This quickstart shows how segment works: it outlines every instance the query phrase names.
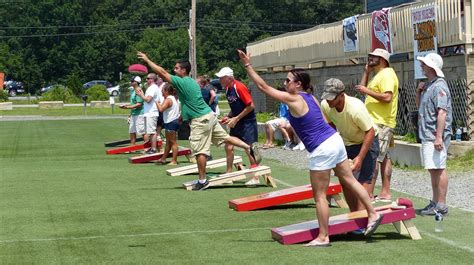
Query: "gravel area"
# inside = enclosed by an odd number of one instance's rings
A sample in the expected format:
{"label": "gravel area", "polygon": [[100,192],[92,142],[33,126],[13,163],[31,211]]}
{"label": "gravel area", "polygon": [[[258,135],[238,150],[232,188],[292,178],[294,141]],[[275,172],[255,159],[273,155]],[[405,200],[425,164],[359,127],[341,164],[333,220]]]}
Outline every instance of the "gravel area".
{"label": "gravel area", "polygon": [[[425,170],[405,170],[393,168],[391,187],[394,190],[430,200],[432,195],[431,184],[429,173]],[[449,182],[448,189],[448,205],[470,211],[474,211],[474,182],[474,168],[467,172],[452,172],[448,171]],[[260,149],[263,157],[267,159],[272,159],[280,161],[283,164],[296,167],[300,169],[307,169],[307,151],[292,151],[284,150],[279,147],[268,149]],[[376,185],[380,185],[380,176]]]}

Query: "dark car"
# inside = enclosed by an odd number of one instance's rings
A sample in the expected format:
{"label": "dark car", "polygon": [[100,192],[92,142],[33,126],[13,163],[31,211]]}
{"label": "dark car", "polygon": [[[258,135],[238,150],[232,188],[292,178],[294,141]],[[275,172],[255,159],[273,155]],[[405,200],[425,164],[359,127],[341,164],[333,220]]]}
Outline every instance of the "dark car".
{"label": "dark car", "polygon": [[221,84],[219,80],[220,79],[214,79],[210,81],[211,85],[213,85],[216,89],[217,91],[215,92],[220,92],[224,91],[224,89]]}
{"label": "dark car", "polygon": [[83,87],[85,89],[87,89],[95,85],[102,85],[106,87],[107,88],[111,87],[114,85],[111,82],[103,80],[92,80],[94,81],[90,81],[84,84]]}
{"label": "dark car", "polygon": [[44,87],[40,89],[40,93],[43,94],[51,90],[56,87],[59,87],[65,89],[67,88],[62,85],[56,84],[53,85],[49,85],[51,86]]}
{"label": "dark car", "polygon": [[11,81],[6,81],[4,82],[4,86],[9,96],[13,97],[20,93],[25,93],[25,91],[23,83],[18,81],[10,80]]}

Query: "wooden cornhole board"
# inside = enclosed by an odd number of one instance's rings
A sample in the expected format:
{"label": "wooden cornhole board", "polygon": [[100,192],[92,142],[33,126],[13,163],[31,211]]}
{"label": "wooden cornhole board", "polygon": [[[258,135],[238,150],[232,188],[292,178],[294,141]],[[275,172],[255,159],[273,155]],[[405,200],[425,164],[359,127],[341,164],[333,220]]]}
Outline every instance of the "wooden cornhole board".
{"label": "wooden cornhole board", "polygon": [[[107,147],[114,147],[123,145],[130,144],[130,139],[125,139],[117,141],[109,142],[104,143],[104,146]],[[135,140],[138,142],[143,141],[143,137],[139,137]]]}
{"label": "wooden cornhole board", "polygon": [[141,144],[125,146],[126,147],[111,148],[113,149],[106,150],[106,153],[110,155],[111,154],[123,154],[123,153],[139,151],[151,147],[151,143],[150,142],[146,142],[142,144]]}
{"label": "wooden cornhole board", "polygon": [[[266,166],[260,166],[250,169],[245,169],[238,171],[229,173],[221,174],[216,177],[208,179],[211,187],[226,184],[230,181],[235,181],[244,180],[255,177],[259,176],[263,176],[265,183],[269,186],[276,187],[276,184],[273,179],[270,175],[271,171],[270,167]],[[192,190],[196,184],[197,180],[187,182],[183,183],[183,187],[187,190]]]}
{"label": "wooden cornhole board", "polygon": [[[287,203],[309,199],[313,199],[313,192],[310,184],[266,193],[259,194],[228,201],[229,207],[237,211],[248,211],[270,207]],[[339,194],[342,192],[342,186],[338,183],[330,183],[327,192],[328,200],[332,197],[341,208],[348,208],[346,203]]]}
{"label": "wooden cornhole board", "polygon": [[[377,212],[384,214],[381,224],[387,224],[392,223],[400,234],[408,235],[414,240],[422,239],[411,219],[416,217],[412,202],[410,200],[399,198],[397,203],[390,204],[375,208]],[[317,220],[314,220],[305,222],[271,229],[272,238],[284,245],[300,243],[310,241],[317,237],[319,230],[319,225]],[[367,213],[364,209],[361,211],[353,212],[330,217],[329,220],[329,235],[342,234],[366,227],[368,222]]]}
{"label": "wooden cornhole board", "polygon": [[[154,162],[158,160],[163,156],[164,152],[160,152],[158,153],[150,154],[146,154],[129,158],[129,162],[135,164],[139,163],[143,163]],[[193,157],[191,155],[191,149],[187,148],[179,147],[178,150],[178,156],[186,156],[189,161],[193,161]],[[167,156],[171,157],[172,152]]]}
{"label": "wooden cornhole board", "polygon": [[[197,164],[192,164],[194,165],[189,165],[177,168],[170,169],[166,170],[167,174],[171,176],[179,176],[189,174],[198,173],[198,169]],[[206,166],[206,170],[207,170],[219,167],[226,166],[226,158],[222,158],[220,159],[219,159],[207,161]],[[241,170],[245,168],[243,166],[242,163],[242,157],[238,156],[234,156],[234,160],[233,163],[237,170]]]}

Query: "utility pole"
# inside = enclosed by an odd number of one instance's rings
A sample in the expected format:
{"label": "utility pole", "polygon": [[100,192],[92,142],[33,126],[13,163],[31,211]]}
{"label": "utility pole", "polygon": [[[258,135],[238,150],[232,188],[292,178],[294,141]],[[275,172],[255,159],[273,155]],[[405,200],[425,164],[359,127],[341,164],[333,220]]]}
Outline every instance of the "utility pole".
{"label": "utility pole", "polygon": [[189,60],[191,64],[191,71],[190,76],[193,78],[197,78],[197,73],[196,52],[196,0],[192,0],[192,6],[190,12],[190,24],[188,32],[189,32],[190,43],[189,48]]}

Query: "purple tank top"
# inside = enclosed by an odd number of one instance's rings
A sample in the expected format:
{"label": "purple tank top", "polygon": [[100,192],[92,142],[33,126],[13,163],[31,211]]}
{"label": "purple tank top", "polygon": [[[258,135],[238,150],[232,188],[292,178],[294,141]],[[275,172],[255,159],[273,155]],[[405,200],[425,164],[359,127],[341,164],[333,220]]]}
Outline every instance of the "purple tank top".
{"label": "purple tank top", "polygon": [[298,136],[304,144],[306,148],[310,153],[316,149],[319,145],[334,134],[336,133],[335,129],[325,122],[320,109],[311,95],[300,91],[299,95],[303,97],[306,102],[308,106],[309,110],[306,114],[300,117],[293,117],[290,111],[289,117],[289,121]]}

